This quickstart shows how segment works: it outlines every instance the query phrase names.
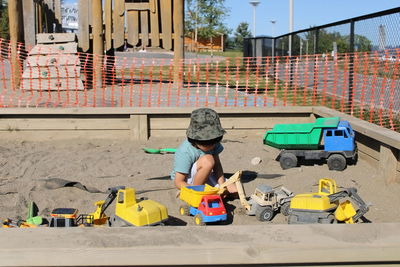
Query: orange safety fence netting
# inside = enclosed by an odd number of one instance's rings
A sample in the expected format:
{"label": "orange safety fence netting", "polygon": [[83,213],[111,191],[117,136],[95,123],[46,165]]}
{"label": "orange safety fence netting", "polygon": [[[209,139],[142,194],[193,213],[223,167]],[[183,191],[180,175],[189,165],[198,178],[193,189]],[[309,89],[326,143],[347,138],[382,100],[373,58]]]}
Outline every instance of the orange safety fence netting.
{"label": "orange safety fence netting", "polygon": [[264,107],[322,105],[396,131],[400,130],[400,86],[399,77],[400,49],[393,49],[380,52],[361,52],[330,55],[321,54],[286,57],[230,58],[226,57],[197,55],[183,60],[176,66],[170,53],[162,54],[163,58],[154,58],[151,53],[120,53],[124,56],[100,56],[84,53],[65,54],[65,47],[56,44],[52,48],[26,49],[22,43],[16,46],[17,61],[12,60],[13,48],[8,40],[0,39],[1,56],[0,65],[0,107],[48,107],[180,107],[184,106],[193,107],[205,106],[218,107],[248,107],[253,106]]}

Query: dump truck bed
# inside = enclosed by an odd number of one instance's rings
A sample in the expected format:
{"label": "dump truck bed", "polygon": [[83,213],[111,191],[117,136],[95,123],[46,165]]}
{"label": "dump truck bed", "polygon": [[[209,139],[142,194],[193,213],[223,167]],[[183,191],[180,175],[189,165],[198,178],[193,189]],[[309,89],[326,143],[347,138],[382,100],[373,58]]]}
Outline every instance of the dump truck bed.
{"label": "dump truck bed", "polygon": [[180,199],[184,201],[191,206],[196,208],[199,206],[201,199],[204,195],[213,195],[217,194],[218,190],[218,188],[213,187],[206,184],[207,185],[198,185],[182,187],[181,190],[180,195]]}
{"label": "dump truck bed", "polygon": [[276,124],[272,130],[266,132],[264,139],[264,144],[281,149],[318,149],[321,137],[322,130],[326,128],[337,128],[339,123],[340,119],[339,117],[334,117],[330,118],[318,118],[315,123],[293,124]]}

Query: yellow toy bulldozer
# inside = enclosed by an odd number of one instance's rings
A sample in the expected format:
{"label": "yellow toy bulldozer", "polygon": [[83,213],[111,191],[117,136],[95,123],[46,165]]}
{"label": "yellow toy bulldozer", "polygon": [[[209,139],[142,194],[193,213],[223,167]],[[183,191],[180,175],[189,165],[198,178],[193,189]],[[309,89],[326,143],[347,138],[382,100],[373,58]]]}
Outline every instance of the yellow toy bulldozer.
{"label": "yellow toy bulldozer", "polygon": [[[125,188],[125,186],[119,186],[117,187],[109,188],[107,191],[109,194],[106,200],[99,201],[95,203],[97,207],[96,211],[89,215],[93,215],[93,221],[95,225],[100,225],[108,222],[108,225],[113,227],[120,226],[139,226],[156,225],[161,224],[168,219],[168,215],[167,208],[163,205],[155,201],[143,198],[139,199],[136,199],[136,193],[134,188]],[[115,213],[109,217],[106,216],[104,212],[115,199],[117,200],[115,207]]]}
{"label": "yellow toy bulldozer", "polygon": [[[319,188],[318,193],[299,194],[294,196],[291,200],[290,206],[288,224],[298,224],[317,223],[326,224],[339,222],[354,223],[358,221],[369,209],[367,204],[358,196],[356,188],[348,188],[338,192],[335,180],[327,178],[319,180]],[[356,211],[349,199],[356,203],[360,208]]]}

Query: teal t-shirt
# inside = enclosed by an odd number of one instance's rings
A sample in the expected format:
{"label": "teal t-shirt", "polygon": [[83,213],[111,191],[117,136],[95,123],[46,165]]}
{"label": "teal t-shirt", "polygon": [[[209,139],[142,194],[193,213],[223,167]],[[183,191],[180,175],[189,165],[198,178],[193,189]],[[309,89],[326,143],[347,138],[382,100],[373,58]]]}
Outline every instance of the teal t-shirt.
{"label": "teal t-shirt", "polygon": [[219,142],[215,147],[215,148],[209,151],[205,152],[195,147],[186,139],[178,148],[175,153],[174,162],[174,167],[171,173],[171,179],[175,179],[175,173],[178,172],[188,174],[190,173],[192,166],[202,155],[208,154],[217,155],[223,151],[223,147]]}

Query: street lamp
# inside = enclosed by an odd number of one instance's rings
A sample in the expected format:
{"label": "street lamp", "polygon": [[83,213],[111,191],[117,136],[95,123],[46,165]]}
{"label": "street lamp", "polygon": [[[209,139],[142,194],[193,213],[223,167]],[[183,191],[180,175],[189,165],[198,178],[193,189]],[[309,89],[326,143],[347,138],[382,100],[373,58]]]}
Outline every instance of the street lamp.
{"label": "street lamp", "polygon": [[256,35],[256,7],[259,5],[260,1],[254,0],[249,2],[253,7],[253,36],[255,39]]}
{"label": "street lamp", "polygon": [[272,37],[276,36],[275,35],[275,25],[277,21],[278,20],[270,20],[270,21],[272,24]]}
{"label": "street lamp", "polygon": [[292,41],[293,23],[293,0],[289,0],[289,34],[290,32],[289,39],[289,50],[288,52],[290,58],[292,54]]}

